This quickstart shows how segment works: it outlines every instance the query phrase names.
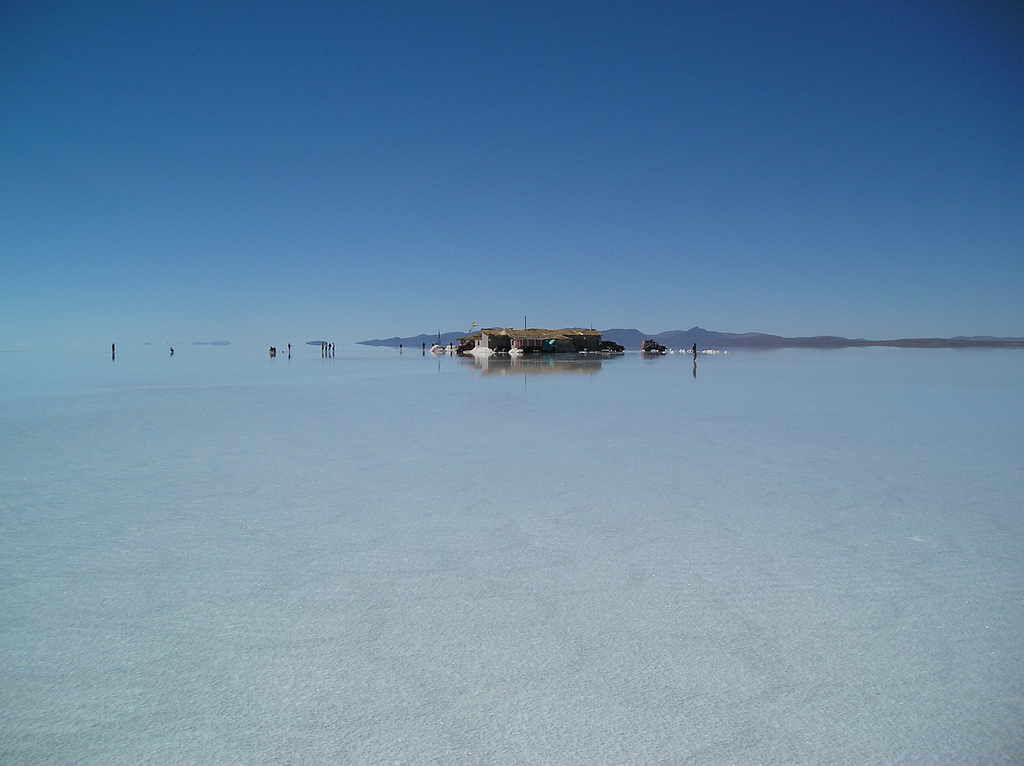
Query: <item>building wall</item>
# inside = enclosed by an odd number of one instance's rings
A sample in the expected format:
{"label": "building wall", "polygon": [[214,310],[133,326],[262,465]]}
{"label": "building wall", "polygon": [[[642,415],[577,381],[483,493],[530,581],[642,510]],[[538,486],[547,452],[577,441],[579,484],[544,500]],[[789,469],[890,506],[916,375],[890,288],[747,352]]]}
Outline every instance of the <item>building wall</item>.
{"label": "building wall", "polygon": [[526,351],[552,351],[559,352],[600,351],[601,333],[593,332],[551,331],[536,329],[521,331],[505,328],[491,328],[482,332],[477,344],[486,347],[495,352],[508,352],[513,345]]}
{"label": "building wall", "polygon": [[512,339],[507,335],[497,333],[491,334],[486,331],[482,331],[482,340],[481,344],[496,352],[506,352],[511,349]]}
{"label": "building wall", "polygon": [[600,351],[601,335],[596,333],[592,334],[588,334],[584,335],[575,335],[572,339],[576,351]]}

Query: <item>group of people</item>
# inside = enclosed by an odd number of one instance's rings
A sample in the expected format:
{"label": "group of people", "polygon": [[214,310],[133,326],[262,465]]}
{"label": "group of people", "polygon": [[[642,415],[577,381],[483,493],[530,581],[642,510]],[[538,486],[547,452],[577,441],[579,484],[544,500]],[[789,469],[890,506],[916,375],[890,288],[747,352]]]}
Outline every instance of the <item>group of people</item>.
{"label": "group of people", "polygon": [[[333,358],[335,355],[335,343],[321,342],[321,346],[322,358]],[[272,346],[269,350],[269,354],[271,358],[275,358],[277,354],[277,348]],[[291,357],[291,353],[292,347],[290,343],[287,346],[289,360]]]}
{"label": "group of people", "polygon": [[[321,342],[321,348],[322,358],[333,358],[335,355],[335,343]],[[277,348],[272,346],[269,350],[270,357],[273,358],[277,356]],[[291,357],[291,353],[292,347],[290,343],[287,346],[289,360]]]}

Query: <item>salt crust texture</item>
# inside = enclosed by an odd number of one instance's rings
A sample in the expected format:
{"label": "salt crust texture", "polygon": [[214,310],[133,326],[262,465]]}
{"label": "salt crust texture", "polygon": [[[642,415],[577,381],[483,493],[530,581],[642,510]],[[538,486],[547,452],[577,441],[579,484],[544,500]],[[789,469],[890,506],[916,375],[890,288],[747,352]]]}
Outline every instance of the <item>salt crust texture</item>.
{"label": "salt crust texture", "polygon": [[502,764],[1020,763],[1024,758],[1024,575],[1022,354],[853,350],[730,355],[700,360],[696,378],[686,357],[612,359],[581,372],[490,370],[463,360],[374,353],[272,366],[211,354],[175,368],[121,354],[117,364],[36,395],[22,389],[0,409],[0,763]]}

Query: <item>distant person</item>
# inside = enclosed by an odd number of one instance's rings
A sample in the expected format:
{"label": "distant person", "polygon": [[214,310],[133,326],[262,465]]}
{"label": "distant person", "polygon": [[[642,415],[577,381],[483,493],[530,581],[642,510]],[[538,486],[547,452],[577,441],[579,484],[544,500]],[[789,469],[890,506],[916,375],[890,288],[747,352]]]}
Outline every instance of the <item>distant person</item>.
{"label": "distant person", "polygon": [[116,360],[115,359],[115,344],[112,343],[111,349],[112,355],[112,361]]}
{"label": "distant person", "polygon": [[288,350],[288,359],[292,358],[291,357],[291,344],[289,343],[287,344]]}
{"label": "distant person", "polygon": [[170,349],[170,356],[173,356],[174,354],[174,350],[172,346]]}
{"label": "distant person", "polygon": [[692,349],[694,359],[696,359],[697,353],[697,345],[698,344],[694,343]]}

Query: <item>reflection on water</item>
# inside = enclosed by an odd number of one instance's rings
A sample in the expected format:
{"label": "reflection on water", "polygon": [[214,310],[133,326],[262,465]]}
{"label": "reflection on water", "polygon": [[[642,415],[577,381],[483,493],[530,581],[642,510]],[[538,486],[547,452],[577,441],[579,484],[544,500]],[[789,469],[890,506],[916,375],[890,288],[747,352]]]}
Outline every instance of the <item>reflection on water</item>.
{"label": "reflection on water", "polygon": [[[289,363],[260,347],[132,347],[125,343],[116,355],[0,352],[0,728],[4,733],[2,763],[267,762],[287,744],[300,762],[405,763],[922,763],[1024,763],[1022,514],[1024,354],[890,349],[786,350],[699,357],[700,382],[691,357],[501,356],[479,361],[360,347],[329,361],[300,346]],[[531,373],[597,372],[597,376],[528,379]]]}
{"label": "reflection on water", "polygon": [[513,356],[506,354],[496,354],[488,357],[464,356],[459,357],[463,364],[488,375],[527,374],[595,374],[602,369],[602,358],[596,355],[578,354],[551,354],[520,356]]}

